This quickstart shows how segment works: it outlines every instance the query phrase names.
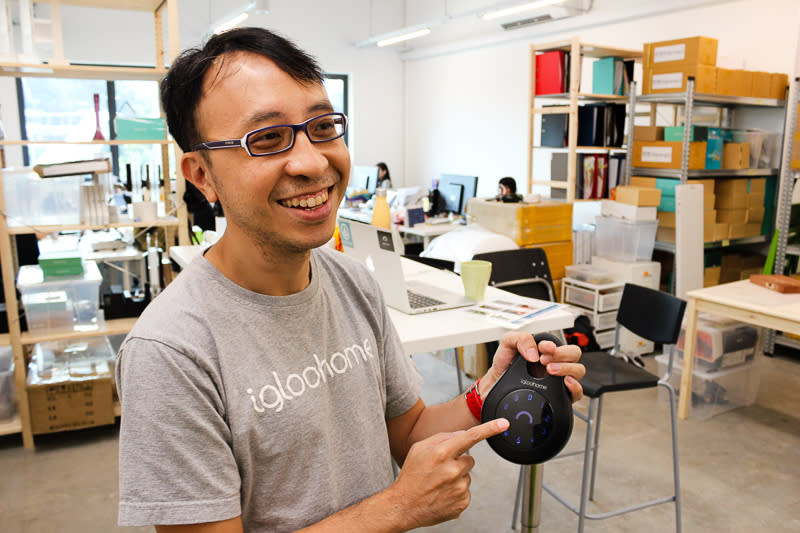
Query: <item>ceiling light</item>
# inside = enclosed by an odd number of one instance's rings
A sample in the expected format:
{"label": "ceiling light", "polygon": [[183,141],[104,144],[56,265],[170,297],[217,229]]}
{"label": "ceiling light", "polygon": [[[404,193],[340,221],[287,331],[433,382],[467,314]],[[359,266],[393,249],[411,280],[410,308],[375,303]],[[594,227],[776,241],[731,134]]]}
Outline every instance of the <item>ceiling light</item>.
{"label": "ceiling light", "polygon": [[423,28],[421,29],[405,33],[377,41],[376,44],[379,47],[383,47],[420,37],[427,35],[431,33],[431,28]]}
{"label": "ceiling light", "polygon": [[522,4],[511,7],[485,13],[481,17],[485,20],[490,20],[531,10],[556,4],[562,3],[566,0],[538,0],[538,1]]}
{"label": "ceiling light", "polygon": [[227,14],[220,23],[213,27],[211,33],[215,34],[223,32],[232,28],[240,24],[246,20],[250,14],[269,14],[269,0],[250,0],[239,8]]}
{"label": "ceiling light", "polygon": [[229,20],[219,25],[214,29],[213,33],[216,34],[221,33],[232,28],[236,26],[245,20],[249,17],[249,13],[245,11],[241,13]]}

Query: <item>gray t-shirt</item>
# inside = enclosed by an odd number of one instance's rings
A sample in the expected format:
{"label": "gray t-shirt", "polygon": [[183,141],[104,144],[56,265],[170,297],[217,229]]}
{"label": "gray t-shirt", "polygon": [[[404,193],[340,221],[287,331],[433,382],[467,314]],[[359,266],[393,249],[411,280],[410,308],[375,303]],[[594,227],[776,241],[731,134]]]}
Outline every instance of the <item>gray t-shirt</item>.
{"label": "gray t-shirt", "polygon": [[121,402],[119,523],[123,525],[152,525],[217,521],[242,515],[246,532],[291,531],[314,523],[389,486],[393,480],[386,420],[408,411],[419,399],[421,379],[409,356],[403,350],[377,286],[368,271],[340,253],[322,247],[311,253],[312,280],[309,286],[297,294],[281,297],[266,296],[244,289],[223,276],[206,258],[197,258],[147,308],[119,350],[116,373]]}

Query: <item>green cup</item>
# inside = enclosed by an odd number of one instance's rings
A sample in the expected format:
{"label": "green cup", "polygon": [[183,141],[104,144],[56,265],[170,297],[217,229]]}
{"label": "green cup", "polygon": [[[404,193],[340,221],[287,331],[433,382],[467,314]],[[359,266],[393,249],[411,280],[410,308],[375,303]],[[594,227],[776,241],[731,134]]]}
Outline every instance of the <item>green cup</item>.
{"label": "green cup", "polygon": [[482,260],[469,260],[461,263],[461,276],[464,287],[466,297],[472,300],[479,301],[483,301],[485,290],[489,282],[492,266],[491,262]]}

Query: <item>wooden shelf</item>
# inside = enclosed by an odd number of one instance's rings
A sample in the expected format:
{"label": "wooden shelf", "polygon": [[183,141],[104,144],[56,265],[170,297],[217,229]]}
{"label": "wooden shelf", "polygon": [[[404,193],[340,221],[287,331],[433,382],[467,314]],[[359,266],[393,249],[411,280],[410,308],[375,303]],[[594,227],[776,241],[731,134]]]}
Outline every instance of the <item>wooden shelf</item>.
{"label": "wooden shelf", "polygon": [[164,217],[154,221],[144,222],[135,222],[129,221],[97,225],[93,224],[57,225],[15,226],[11,226],[7,229],[10,235],[37,233],[54,233],[64,231],[101,230],[109,228],[134,227],[137,228],[164,227],[179,226],[179,220],[174,217]]}
{"label": "wooden shelf", "polygon": [[22,432],[22,425],[21,420],[19,414],[15,414],[15,416],[8,420],[0,421],[0,435],[7,435],[14,434]]}
{"label": "wooden shelf", "polygon": [[[113,9],[124,10],[144,11],[153,12],[163,4],[164,0],[115,0],[113,4]],[[109,8],[109,0],[61,0],[62,5],[71,5],[80,7],[103,8]]]}
{"label": "wooden shelf", "polygon": [[151,67],[116,67],[97,65],[81,65],[69,64],[65,65],[4,62],[0,62],[0,76],[15,77],[77,78],[84,79],[119,80],[139,80],[160,81],[167,73],[167,69]]}
{"label": "wooden shelf", "polygon": [[[643,56],[643,49],[628,49],[598,45],[580,42],[582,56],[600,58],[610,56],[622,57],[624,59],[641,59]],[[572,49],[573,40],[563,40],[535,46],[537,51],[563,50],[569,53]]]}
{"label": "wooden shelf", "polygon": [[[594,94],[590,93],[576,93],[576,96],[579,101],[586,101],[615,102],[627,103],[631,99],[629,95]],[[539,94],[535,95],[537,99],[547,99],[568,100],[572,97],[572,93],[556,93],[552,94]]]}
{"label": "wooden shelf", "polygon": [[156,145],[167,145],[173,142],[169,139],[137,140],[124,140],[117,139],[111,140],[96,141],[94,140],[80,141],[52,140],[4,140],[0,141],[0,146],[18,146],[41,145],[128,145],[133,144]]}
{"label": "wooden shelf", "polygon": [[28,345],[42,342],[46,342],[67,339],[72,339],[120,334],[126,334],[131,330],[137,319],[138,318],[123,318],[119,319],[106,320],[104,327],[93,330],[79,331],[60,331],[49,333],[36,333],[26,332],[22,333],[21,338],[22,343]]}
{"label": "wooden shelf", "polygon": [[[616,153],[614,152],[623,153],[627,153],[627,147],[616,147],[594,146],[578,146],[576,149],[576,153],[594,153],[601,152]],[[532,149],[548,150],[561,153],[569,153],[569,147],[563,147],[539,146],[533,146]]]}
{"label": "wooden shelf", "polygon": [[[728,239],[717,241],[705,242],[703,245],[705,250],[717,248],[723,248],[733,246],[762,243],[767,241],[767,237],[763,235],[748,237],[737,239]],[[656,250],[674,253],[676,252],[676,244],[667,242],[656,241],[654,247]]]}

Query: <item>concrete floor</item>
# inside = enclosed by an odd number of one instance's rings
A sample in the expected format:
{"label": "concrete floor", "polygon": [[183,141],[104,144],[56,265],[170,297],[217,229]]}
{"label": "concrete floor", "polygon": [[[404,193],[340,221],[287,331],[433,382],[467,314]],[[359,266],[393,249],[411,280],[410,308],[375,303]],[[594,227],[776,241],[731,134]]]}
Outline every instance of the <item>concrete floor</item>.
{"label": "concrete floor", "polygon": [[[796,353],[761,360],[761,382],[756,403],[703,421],[690,419],[679,423],[684,532],[767,531],[771,533],[800,531],[800,389],[800,354]],[[23,450],[20,436],[0,437],[0,533],[95,533],[153,531],[149,528],[121,528],[116,525],[117,503],[117,426],[36,437],[36,451]],[[595,512],[632,502],[666,495],[671,487],[668,411],[652,389],[607,397],[604,409]],[[472,505],[458,520],[424,529],[433,532],[486,532],[510,530],[513,501],[519,468],[498,458],[484,442],[472,450],[477,462],[472,477]],[[674,506],[670,504],[599,522],[588,522],[586,532],[674,531]],[[414,357],[427,381],[423,399],[429,403],[452,397],[457,391],[454,368],[425,353]],[[546,464],[545,482],[576,495],[580,485],[580,458],[570,457]],[[541,533],[576,531],[578,519],[546,493],[542,495]],[[585,425],[577,420],[569,450],[581,446]],[[653,357],[646,357],[648,368],[655,367]]]}

